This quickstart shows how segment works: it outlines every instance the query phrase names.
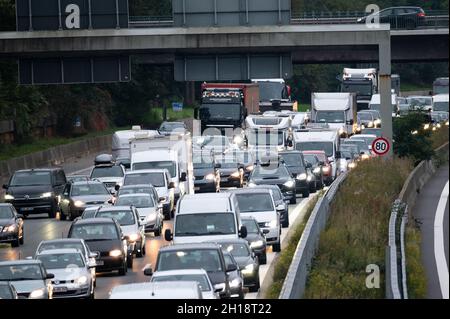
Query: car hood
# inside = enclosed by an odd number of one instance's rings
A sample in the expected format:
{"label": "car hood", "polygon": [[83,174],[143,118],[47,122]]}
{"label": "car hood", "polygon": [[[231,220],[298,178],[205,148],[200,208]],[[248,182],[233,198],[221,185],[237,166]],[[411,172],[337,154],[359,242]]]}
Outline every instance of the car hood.
{"label": "car hood", "polygon": [[277,185],[286,183],[289,179],[287,178],[278,178],[276,177],[272,179],[253,178],[251,178],[251,181],[258,185]]}
{"label": "car hood", "polygon": [[18,294],[19,293],[29,293],[35,290],[39,289],[46,288],[46,283],[42,280],[26,280],[22,281],[11,281],[11,283],[15,288]]}
{"label": "car hood", "polygon": [[226,277],[225,272],[218,271],[218,272],[212,272],[207,271],[208,275],[213,285],[219,284],[221,283],[225,283],[226,281]]}
{"label": "car hood", "polygon": [[221,168],[220,171],[221,174],[230,175],[233,173],[234,173],[238,171],[238,167],[234,167],[232,168]]}
{"label": "car hood", "polygon": [[240,270],[244,269],[247,265],[252,264],[253,264],[253,260],[250,256],[238,257],[235,256],[234,258],[236,261],[238,265]]}
{"label": "car hood", "polygon": [[101,252],[105,252],[116,249],[122,249],[122,241],[120,240],[97,241],[92,241],[88,240],[86,242],[91,251],[94,252],[98,251]]}
{"label": "car hood", "polygon": [[84,276],[88,276],[89,274],[86,270],[85,268],[75,267],[68,267],[64,269],[47,269],[47,271],[55,276],[53,280],[54,281],[69,281],[74,280],[84,275]]}
{"label": "car hood", "polygon": [[209,174],[213,174],[215,173],[213,168],[195,168],[194,171],[194,175],[200,177],[200,176],[203,177]]}
{"label": "car hood", "polygon": [[249,242],[251,243],[252,242],[259,240],[263,240],[262,236],[258,234],[254,233],[247,233],[247,237],[245,239]]}
{"label": "car hood", "polygon": [[269,222],[273,220],[277,219],[278,216],[276,212],[274,211],[269,211],[265,212],[248,212],[250,213],[241,212],[241,216],[249,217],[253,217],[258,223]]}
{"label": "car hood", "polygon": [[302,173],[306,173],[306,171],[303,167],[295,166],[296,167],[292,166],[288,166],[287,168],[290,174],[297,175]]}
{"label": "car hood", "polygon": [[15,224],[15,220],[13,219],[0,219],[0,226],[8,226],[14,224]]}
{"label": "car hood", "polygon": [[15,196],[23,196],[28,195],[31,197],[38,197],[44,193],[53,191],[51,185],[41,185],[37,186],[10,186],[7,191],[8,194]]}
{"label": "car hood", "polygon": [[77,196],[73,196],[72,199],[74,201],[81,201],[85,203],[89,203],[93,202],[96,204],[102,204],[108,201],[111,197],[111,195],[106,195],[97,195]]}
{"label": "car hood", "polygon": [[123,177],[100,177],[98,178],[94,178],[92,179],[97,180],[103,183],[109,182],[122,183],[123,179]]}
{"label": "car hood", "polygon": [[164,197],[169,196],[169,192],[167,188],[165,187],[155,187],[159,197]]}
{"label": "car hood", "polygon": [[345,128],[345,123],[328,123],[328,124],[330,128],[338,130],[342,128]]}
{"label": "car hood", "polygon": [[150,207],[146,208],[137,208],[138,213],[141,218],[144,217],[146,217],[153,214],[156,218],[157,208],[155,207]]}
{"label": "car hood", "polygon": [[124,236],[129,236],[129,235],[138,233],[138,229],[137,229],[136,225],[130,225],[126,226],[121,226],[122,231]]}

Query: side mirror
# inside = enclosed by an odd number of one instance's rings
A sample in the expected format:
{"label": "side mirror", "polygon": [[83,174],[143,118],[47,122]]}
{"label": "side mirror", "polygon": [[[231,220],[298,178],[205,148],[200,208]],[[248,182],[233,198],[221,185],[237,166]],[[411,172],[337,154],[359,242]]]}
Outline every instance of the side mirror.
{"label": "side mirror", "polygon": [[365,154],[365,152],[360,152],[360,154],[361,156]]}
{"label": "side mirror", "polygon": [[4,185],[3,183],[2,188],[6,190],[9,188],[9,185],[5,184]]}
{"label": "side mirror", "polygon": [[16,218],[20,219],[24,219],[24,216],[21,214],[16,214]]}
{"label": "side mirror", "polygon": [[246,238],[248,234],[246,226],[241,226],[239,233],[239,237],[243,238],[244,239]]}
{"label": "side mirror", "polygon": [[238,269],[236,265],[234,264],[229,264],[228,266],[227,264],[226,272],[232,272],[237,270]]}
{"label": "side mirror", "polygon": [[173,235],[170,229],[166,229],[164,235],[165,240],[169,242],[173,240]]}
{"label": "side mirror", "polygon": [[183,172],[180,177],[180,182],[186,182],[187,178],[187,176],[186,172]]}
{"label": "side mirror", "polygon": [[353,119],[347,121],[347,125],[353,125],[354,123]]}
{"label": "side mirror", "polygon": [[109,204],[113,204],[113,198],[110,198],[108,201]]}
{"label": "side mirror", "polygon": [[54,274],[48,273],[47,274],[45,279],[52,279],[56,276]]}
{"label": "side mirror", "polygon": [[271,231],[267,229],[263,229],[262,231],[264,235],[266,235]]}
{"label": "side mirror", "polygon": [[175,183],[174,182],[170,182],[168,186],[169,189],[174,189],[175,187]]}
{"label": "side mirror", "polygon": [[114,188],[116,192],[119,191],[120,187],[120,185],[116,184]]}
{"label": "side mirror", "polygon": [[143,270],[145,271],[143,271],[145,276],[153,276],[153,271],[151,267],[151,265],[150,265]]}

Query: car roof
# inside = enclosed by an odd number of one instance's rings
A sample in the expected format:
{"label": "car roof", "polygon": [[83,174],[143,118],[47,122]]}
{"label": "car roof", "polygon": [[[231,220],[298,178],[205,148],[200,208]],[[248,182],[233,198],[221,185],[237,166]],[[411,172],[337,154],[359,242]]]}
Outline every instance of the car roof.
{"label": "car roof", "polygon": [[232,190],[233,193],[238,194],[267,194],[272,195],[271,190],[262,188],[255,188],[251,187],[253,188],[236,189]]}
{"label": "car roof", "polygon": [[63,242],[78,242],[83,243],[84,241],[83,239],[75,238],[60,238],[62,239],[57,239],[41,241],[39,245],[48,244]]}
{"label": "car roof", "polygon": [[183,210],[190,214],[197,213],[205,213],[214,211],[218,213],[223,212],[231,212],[232,210],[230,200],[233,195],[230,193],[205,193],[203,194],[196,194],[184,195],[179,203],[179,209],[178,214],[184,214]]}
{"label": "car roof", "polygon": [[166,169],[146,169],[144,170],[128,171],[124,174],[127,175],[132,175],[146,173],[168,173],[168,170]]}
{"label": "car roof", "polygon": [[248,241],[244,239],[240,238],[237,238],[233,239],[222,239],[214,241],[211,241],[220,245],[221,244],[244,244],[248,245]]}
{"label": "car roof", "polygon": [[150,197],[152,196],[148,193],[131,193],[127,194],[123,194],[119,196],[119,198],[122,197],[124,198],[129,197],[134,197],[141,196]]}
{"label": "car roof", "polygon": [[30,171],[37,172],[52,172],[60,170],[62,170],[62,168],[34,168],[30,169],[25,169],[17,170],[16,173],[19,172],[32,172]]}
{"label": "car roof", "polygon": [[157,271],[154,272],[152,276],[155,277],[161,276],[180,275],[188,275],[193,274],[206,275],[207,277],[207,272],[203,269],[179,269],[177,270]]}
{"label": "car roof", "polygon": [[103,185],[103,183],[97,180],[93,179],[94,180],[78,181],[70,183],[73,185],[82,185],[101,184]]}
{"label": "car roof", "polygon": [[81,225],[92,224],[113,223],[115,224],[115,222],[113,218],[109,218],[104,217],[100,218],[96,218],[82,219],[76,221],[73,225]]}
{"label": "car roof", "polygon": [[308,151],[302,151],[303,154],[325,154],[325,151],[319,150],[312,150]]}
{"label": "car roof", "polygon": [[376,138],[377,136],[373,134],[357,134],[359,135],[354,135],[351,137],[349,138],[352,139],[358,139],[358,137],[361,138],[371,137],[371,138],[375,137]]}
{"label": "car roof", "polygon": [[165,246],[160,248],[159,252],[173,251],[184,250],[188,250],[209,249],[217,249],[219,248],[217,244],[213,243],[204,242],[202,243],[194,243],[178,244]]}
{"label": "car roof", "polygon": [[[98,209],[98,212],[109,211],[117,211],[130,210],[131,212],[131,206],[125,205],[121,205],[123,206],[103,206]],[[148,196],[150,196],[147,194],[143,194]],[[121,196],[125,197],[125,195],[120,196],[123,197]]]}
{"label": "car roof", "polygon": [[45,250],[41,252],[38,253],[37,256],[42,255],[47,255],[60,254],[64,254],[75,253],[80,254],[80,251],[74,248],[66,248],[62,249],[59,249]]}
{"label": "car roof", "polygon": [[28,260],[22,260],[4,261],[0,261],[0,266],[13,265],[30,265],[28,264],[35,265],[42,265],[42,262],[38,260],[30,259],[31,260],[26,259]]}
{"label": "car roof", "polygon": [[142,188],[144,187],[147,188],[154,188],[154,186],[150,184],[135,184],[133,185],[126,185],[121,187],[120,190],[123,189]]}
{"label": "car roof", "polygon": [[10,203],[0,203],[0,207],[11,207],[14,206]]}

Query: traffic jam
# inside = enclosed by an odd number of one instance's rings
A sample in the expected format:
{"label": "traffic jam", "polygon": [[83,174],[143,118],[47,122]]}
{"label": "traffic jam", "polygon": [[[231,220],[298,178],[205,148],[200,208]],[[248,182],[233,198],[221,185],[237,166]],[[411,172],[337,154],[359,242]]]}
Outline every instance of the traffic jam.
{"label": "traffic jam", "polygon": [[[297,103],[291,100],[291,88],[281,79],[263,79],[241,84],[223,83],[203,83],[201,105],[196,109],[193,132],[182,122],[163,122],[159,130],[147,130],[137,126],[113,133],[111,153],[97,155],[88,175],[66,174],[61,167],[27,169],[14,172],[4,187],[6,194],[0,206],[0,244],[10,244],[12,251],[27,246],[28,226],[38,214],[48,216],[51,223],[68,223],[63,237],[45,239],[32,249],[35,254],[11,260],[2,257],[0,263],[0,297],[28,299],[95,298],[101,280],[110,282],[107,293],[101,298],[120,299],[244,299],[261,291],[262,271],[283,248],[282,239],[292,223],[289,218],[298,205],[331,185],[339,175],[357,167],[359,163],[389,152],[390,145],[382,138],[380,108],[376,69],[344,69],[341,80],[341,92],[312,93],[311,108],[306,112],[299,112]],[[448,123],[448,93],[430,97],[400,97],[394,88],[392,96],[393,117],[401,116],[414,109],[427,107],[432,116],[428,129]],[[117,281],[116,277],[131,278],[127,281]],[[152,263],[148,256],[151,252],[155,257]],[[144,267],[132,267],[137,262]],[[155,241],[162,243],[155,248]]]}

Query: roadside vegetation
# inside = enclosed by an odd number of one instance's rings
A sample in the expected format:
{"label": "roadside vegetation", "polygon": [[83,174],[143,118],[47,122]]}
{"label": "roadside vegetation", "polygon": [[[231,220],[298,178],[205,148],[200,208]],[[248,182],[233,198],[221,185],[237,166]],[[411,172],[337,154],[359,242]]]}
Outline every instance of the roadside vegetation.
{"label": "roadside vegetation", "polygon": [[308,220],[316,204],[321,196],[323,196],[323,192],[318,194],[310,201],[306,207],[306,212],[303,220],[295,229],[291,237],[287,246],[283,247],[283,249],[277,260],[275,262],[274,266],[274,270],[273,281],[269,289],[266,293],[264,297],[266,299],[278,299],[280,293],[286,276],[290,266],[296,250],[298,244],[300,240]]}

